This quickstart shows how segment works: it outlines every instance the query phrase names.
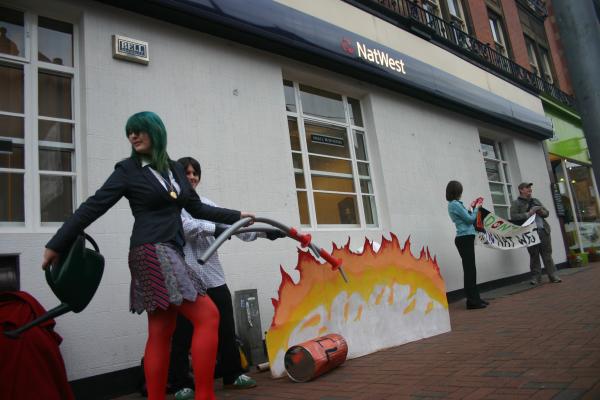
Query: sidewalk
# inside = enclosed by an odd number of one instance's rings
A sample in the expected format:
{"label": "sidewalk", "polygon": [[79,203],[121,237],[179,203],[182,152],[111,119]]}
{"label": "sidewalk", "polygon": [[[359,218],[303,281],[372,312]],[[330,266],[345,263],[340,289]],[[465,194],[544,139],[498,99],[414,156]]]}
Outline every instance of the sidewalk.
{"label": "sidewalk", "polygon": [[[559,284],[546,283],[533,289],[526,282],[487,292],[484,297],[493,301],[487,309],[466,311],[463,300],[450,305],[452,332],[347,361],[344,365],[312,382],[301,384],[291,382],[288,378],[273,380],[268,373],[251,373],[259,384],[258,388],[241,391],[224,391],[217,385],[217,398],[236,400],[271,399],[325,400],[392,399],[518,399],[593,400],[600,398],[600,262],[586,267],[558,271],[564,281]],[[140,395],[129,395],[117,400],[142,400]]]}

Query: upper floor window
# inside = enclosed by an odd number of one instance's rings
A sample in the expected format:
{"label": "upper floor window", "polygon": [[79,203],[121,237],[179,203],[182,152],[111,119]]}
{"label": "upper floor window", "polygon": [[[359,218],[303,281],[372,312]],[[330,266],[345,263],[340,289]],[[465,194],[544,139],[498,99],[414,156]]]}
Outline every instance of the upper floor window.
{"label": "upper floor window", "polygon": [[374,227],[378,225],[374,188],[360,101],[349,97],[290,81],[283,81],[297,197],[301,224],[310,227],[332,227],[341,225],[361,227]]}
{"label": "upper floor window", "polygon": [[496,50],[500,53],[506,57],[508,57],[508,49],[505,32],[503,26],[502,18],[499,15],[488,9],[490,27]]}
{"label": "upper floor window", "polygon": [[528,37],[529,36],[525,36],[525,40],[530,64],[533,72],[539,77],[552,84],[554,81],[550,61],[550,56],[548,50],[544,47]]}
{"label": "upper floor window", "polygon": [[462,0],[447,0],[447,4],[448,10],[450,17],[450,21],[456,26],[463,31],[468,32],[466,21],[465,13],[462,4]]}
{"label": "upper floor window", "polygon": [[6,151],[0,153],[0,226],[23,226],[32,227],[58,224],[72,213],[75,202],[76,169],[75,164],[75,143],[74,82],[76,73],[74,35],[74,25],[37,15],[0,7],[0,139]]}
{"label": "upper floor window", "polygon": [[548,82],[552,84],[554,83],[554,80],[551,67],[550,60],[550,55],[547,49],[544,48],[540,46],[539,49],[540,49],[540,53],[542,64],[543,74],[543,78]]}
{"label": "upper floor window", "polygon": [[508,164],[506,160],[502,143],[481,137],[480,140],[481,149],[483,157],[494,210],[496,214],[506,219],[509,219],[509,209],[512,197],[512,186],[508,168]]}
{"label": "upper floor window", "polygon": [[533,41],[525,36],[525,41],[527,49],[528,57],[531,69],[538,77],[541,77],[541,74],[536,52],[536,47]]}

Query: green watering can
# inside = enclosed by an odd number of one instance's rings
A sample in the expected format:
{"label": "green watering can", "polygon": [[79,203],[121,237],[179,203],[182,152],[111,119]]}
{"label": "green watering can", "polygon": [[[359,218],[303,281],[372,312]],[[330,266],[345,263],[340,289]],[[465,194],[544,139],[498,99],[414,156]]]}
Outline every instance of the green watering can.
{"label": "green watering can", "polygon": [[[16,338],[23,332],[43,322],[71,311],[79,313],[87,306],[93,297],[100,283],[104,268],[104,258],[99,252],[99,248],[93,238],[83,232],[75,240],[68,251],[61,255],[59,263],[45,270],[46,279],[51,289],[61,302],[58,306],[50,310],[43,315],[14,330],[3,332],[7,337]],[[94,249],[85,248],[85,240],[90,242]]]}

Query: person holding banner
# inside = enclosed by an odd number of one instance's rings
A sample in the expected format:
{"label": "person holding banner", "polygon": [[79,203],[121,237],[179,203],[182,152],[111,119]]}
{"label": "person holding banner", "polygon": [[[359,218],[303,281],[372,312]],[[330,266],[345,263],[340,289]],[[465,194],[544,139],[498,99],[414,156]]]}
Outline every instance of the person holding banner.
{"label": "person holding banner", "polygon": [[455,244],[461,257],[464,276],[464,288],[466,296],[466,309],[481,309],[486,307],[489,303],[481,298],[477,286],[476,268],[475,257],[474,242],[476,233],[474,226],[479,209],[483,203],[483,199],[480,198],[474,202],[472,211],[467,210],[460,200],[463,190],[462,183],[453,180],[448,183],[446,189],[446,199],[448,202],[448,213],[456,228]]}
{"label": "person holding banner", "polygon": [[532,197],[532,187],[533,183],[527,182],[523,182],[518,185],[519,193],[519,197],[512,202],[510,214],[512,222],[520,225],[531,216],[535,214],[535,221],[540,242],[539,244],[527,247],[530,257],[530,269],[532,274],[531,285],[539,285],[542,281],[540,257],[541,256],[549,278],[550,282],[555,283],[563,282],[560,278],[556,276],[556,270],[552,255],[552,251],[550,231],[550,227],[545,219],[549,216],[549,212],[538,199]]}

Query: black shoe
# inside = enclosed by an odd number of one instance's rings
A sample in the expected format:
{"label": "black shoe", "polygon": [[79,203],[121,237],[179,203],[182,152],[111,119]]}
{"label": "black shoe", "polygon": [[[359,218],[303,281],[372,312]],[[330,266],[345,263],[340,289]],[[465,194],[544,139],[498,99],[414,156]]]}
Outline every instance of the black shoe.
{"label": "black shoe", "polygon": [[471,303],[467,302],[466,307],[468,310],[475,309],[482,309],[488,307],[483,302],[475,303]]}
{"label": "black shoe", "polygon": [[482,299],[480,299],[480,302],[486,306],[489,306],[490,302],[489,304],[489,301]]}
{"label": "black shoe", "polygon": [[562,279],[558,278],[560,277],[554,276],[550,276],[549,279],[551,283],[558,283],[562,282]]}

